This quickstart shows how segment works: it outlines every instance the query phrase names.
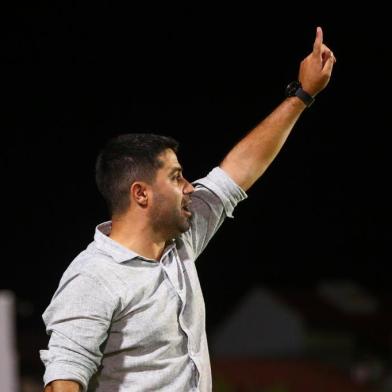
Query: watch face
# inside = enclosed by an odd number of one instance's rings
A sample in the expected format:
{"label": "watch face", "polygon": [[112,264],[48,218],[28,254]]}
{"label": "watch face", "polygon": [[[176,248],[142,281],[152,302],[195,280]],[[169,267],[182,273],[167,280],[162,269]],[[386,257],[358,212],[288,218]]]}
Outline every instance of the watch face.
{"label": "watch face", "polygon": [[301,85],[299,81],[297,80],[290,82],[289,84],[286,88],[286,96],[289,97],[295,96],[296,91],[301,87]]}

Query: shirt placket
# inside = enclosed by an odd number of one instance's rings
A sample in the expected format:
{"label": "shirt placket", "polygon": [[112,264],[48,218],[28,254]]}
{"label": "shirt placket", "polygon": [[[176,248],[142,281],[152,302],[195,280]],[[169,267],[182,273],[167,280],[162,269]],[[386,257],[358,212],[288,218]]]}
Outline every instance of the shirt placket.
{"label": "shirt placket", "polygon": [[181,301],[181,308],[178,317],[179,324],[181,328],[186,335],[188,340],[188,353],[193,363],[193,368],[195,375],[194,379],[195,387],[198,386],[200,378],[200,371],[195,356],[196,352],[194,339],[191,332],[185,323],[183,315],[186,304],[186,287],[181,262],[174,248],[173,250],[164,256],[161,260],[162,267],[168,279],[179,297]]}

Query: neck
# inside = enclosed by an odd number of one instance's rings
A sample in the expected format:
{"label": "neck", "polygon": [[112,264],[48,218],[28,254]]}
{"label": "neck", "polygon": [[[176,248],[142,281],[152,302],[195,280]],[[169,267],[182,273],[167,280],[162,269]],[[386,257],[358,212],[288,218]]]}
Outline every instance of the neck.
{"label": "neck", "polygon": [[150,224],[144,220],[129,216],[127,214],[120,217],[112,217],[112,229],[109,237],[123,246],[144,257],[159,261],[163,253],[167,241],[153,231]]}

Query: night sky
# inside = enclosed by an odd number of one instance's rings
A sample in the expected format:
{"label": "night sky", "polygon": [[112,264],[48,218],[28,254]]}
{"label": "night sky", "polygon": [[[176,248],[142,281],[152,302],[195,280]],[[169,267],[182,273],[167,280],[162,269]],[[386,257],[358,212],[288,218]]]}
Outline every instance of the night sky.
{"label": "night sky", "polygon": [[286,14],[234,7],[217,10],[189,7],[175,10],[150,8],[143,11],[70,5],[39,8],[36,4],[12,11],[2,46],[2,87],[3,202],[4,210],[3,263],[0,288],[13,290],[17,295],[23,323],[34,326],[39,333],[45,333],[40,314],[47,305],[66,266],[92,240],[95,226],[109,217],[94,182],[94,164],[97,153],[109,137],[125,132],[151,132],[172,135],[182,144],[179,156],[187,179],[193,180],[206,175],[240,138],[282,101],[286,84],[297,77],[299,63],[311,50],[317,25],[323,26],[325,43],[335,52],[337,62],[330,84],[302,116],[281,152],[265,174],[248,193],[249,198],[237,207],[234,219],[226,222],[197,262],[207,307],[208,328],[212,327],[225,316],[247,290],[256,285],[297,288],[311,287],[324,278],[353,278],[371,287],[389,286],[391,193],[389,189],[391,160],[390,92],[391,88],[390,33],[383,21],[384,10],[357,9],[345,17],[331,9],[328,15],[311,10]]}

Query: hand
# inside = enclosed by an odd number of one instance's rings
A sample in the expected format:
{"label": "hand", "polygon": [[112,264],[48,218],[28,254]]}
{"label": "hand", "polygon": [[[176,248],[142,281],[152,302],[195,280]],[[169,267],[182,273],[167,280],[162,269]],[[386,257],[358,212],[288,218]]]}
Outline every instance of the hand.
{"label": "hand", "polygon": [[330,79],[333,67],[336,61],[332,51],[323,43],[323,33],[321,27],[317,27],[316,36],[313,47],[313,51],[300,63],[299,80],[301,82],[303,89],[311,95],[315,96],[326,87]]}

